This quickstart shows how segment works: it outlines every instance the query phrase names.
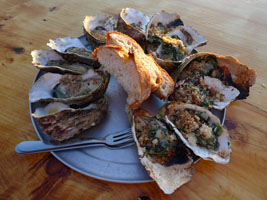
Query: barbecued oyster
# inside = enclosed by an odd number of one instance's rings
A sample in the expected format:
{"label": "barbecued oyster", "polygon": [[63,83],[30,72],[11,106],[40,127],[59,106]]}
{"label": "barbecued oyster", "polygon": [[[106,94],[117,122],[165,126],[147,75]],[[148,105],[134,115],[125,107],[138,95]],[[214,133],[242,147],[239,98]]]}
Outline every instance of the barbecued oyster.
{"label": "barbecued oyster", "polygon": [[74,62],[79,62],[94,66],[95,68],[100,66],[100,64],[91,56],[92,51],[85,47],[78,38],[64,37],[66,38],[56,38],[56,40],[51,40],[51,38],[47,44],[50,48],[56,51],[60,54],[61,54],[64,59],[73,63]]}
{"label": "barbecued oyster", "polygon": [[186,103],[196,104],[202,106],[219,109],[223,109],[233,101],[237,99],[245,99],[249,94],[249,88],[255,83],[256,75],[255,71],[247,66],[241,63],[236,59],[230,56],[223,56],[213,53],[202,52],[190,56],[179,68],[174,75],[175,87],[174,93],[170,97],[169,99]]}
{"label": "barbecued oyster", "polygon": [[115,23],[116,25],[115,19],[110,16],[102,15],[98,14],[100,15],[92,16],[86,16],[83,22],[83,26],[85,34],[87,40],[91,45],[94,48],[99,47],[97,46],[103,45],[105,44],[107,32],[112,31],[115,29]]}
{"label": "barbecued oyster", "polygon": [[151,20],[148,25],[146,34],[147,40],[147,45],[146,47],[147,51],[153,55],[158,64],[168,71],[169,73],[172,72],[175,67],[179,65],[186,56],[190,55],[193,50],[197,47],[204,45],[207,41],[203,36],[198,33],[192,28],[188,26],[184,26],[178,14],[174,13],[171,14],[163,11],[151,18]]}
{"label": "barbecued oyster", "polygon": [[54,51],[52,50],[34,50],[31,52],[32,58],[32,64],[39,69],[49,72],[66,73],[79,74],[83,74],[87,72],[88,70],[92,68],[93,67],[85,64],[74,62],[74,63],[67,61],[60,55]]}
{"label": "barbecued oyster", "polygon": [[127,35],[128,35],[138,42],[141,46],[144,46],[146,38],[145,34],[146,30],[146,27],[150,19],[149,18],[149,17],[140,11],[130,8],[125,8],[121,10],[118,21],[117,26],[118,31],[119,31]]}
{"label": "barbecued oyster", "polygon": [[165,124],[153,117],[147,112],[143,110],[139,110],[133,114],[132,129],[132,133],[137,146],[138,152],[139,157],[141,162],[149,173],[151,177],[155,180],[161,189],[167,194],[171,194],[178,188],[182,185],[188,182],[192,177],[194,173],[194,169],[192,165],[193,161],[192,157],[189,151],[183,144],[179,138],[175,133],[167,128]]}
{"label": "barbecued oyster", "polygon": [[208,110],[199,106],[191,104],[180,104],[176,102],[168,102],[161,108],[157,117],[169,124],[177,134],[186,146],[192,150],[196,155],[206,160],[212,160],[219,163],[225,164],[229,162],[231,152],[230,145],[230,140],[228,131],[220,125],[220,120]]}
{"label": "barbecued oyster", "polygon": [[70,105],[83,105],[96,99],[102,97],[106,90],[109,82],[110,75],[106,72],[99,70],[88,69],[87,73],[82,75],[78,75],[66,74],[64,75],[52,73],[47,73],[40,77],[33,85],[32,89],[30,90],[29,97],[30,102],[61,102]]}
{"label": "barbecued oyster", "polygon": [[96,101],[83,108],[74,109],[67,105],[60,102],[52,102],[45,106],[36,109],[32,116],[45,134],[51,137],[56,140],[60,141],[68,139],[95,125],[99,124],[106,114],[108,109],[108,99],[104,97]]}

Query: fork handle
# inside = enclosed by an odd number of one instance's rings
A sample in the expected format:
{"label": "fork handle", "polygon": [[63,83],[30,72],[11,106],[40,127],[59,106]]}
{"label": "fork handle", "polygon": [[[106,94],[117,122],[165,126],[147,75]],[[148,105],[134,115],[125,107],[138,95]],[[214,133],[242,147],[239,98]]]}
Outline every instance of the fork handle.
{"label": "fork handle", "polygon": [[58,151],[74,149],[82,148],[87,147],[91,147],[96,146],[103,145],[103,141],[94,139],[90,139],[92,140],[84,141],[80,142],[76,144],[68,144],[58,145],[46,144],[41,141],[25,141],[18,144],[15,149],[17,153],[22,154],[28,154],[37,153],[54,151]]}

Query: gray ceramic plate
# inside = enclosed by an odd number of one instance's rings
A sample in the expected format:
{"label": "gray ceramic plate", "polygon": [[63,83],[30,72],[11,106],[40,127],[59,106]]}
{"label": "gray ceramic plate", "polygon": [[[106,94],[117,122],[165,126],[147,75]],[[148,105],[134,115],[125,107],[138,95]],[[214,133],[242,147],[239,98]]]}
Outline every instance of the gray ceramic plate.
{"label": "gray ceramic plate", "polygon": [[[72,150],[57,152],[51,152],[57,159],[72,169],[88,176],[107,181],[123,183],[139,183],[152,181],[144,168],[140,163],[137,154],[137,150],[135,146],[131,146],[123,149],[112,150],[105,147],[93,147],[76,150]],[[124,110],[125,110],[126,99],[127,95],[113,76],[111,79],[106,94],[110,101],[109,109],[110,111],[102,123],[86,131],[79,136],[80,138],[85,137],[102,137],[110,133],[114,133],[119,131],[129,129],[129,124],[127,116]],[[143,107],[153,114],[155,114],[159,108],[165,103],[152,95],[149,100],[144,103]],[[44,142],[48,143],[52,139],[44,134],[32,118],[33,125],[39,138]],[[225,110],[223,111],[214,111],[217,116],[221,119],[222,123],[224,122]],[[37,105],[35,104],[30,104],[30,113],[33,113]],[[78,37],[84,44],[88,46],[88,44],[83,37]],[[36,81],[44,72],[39,72],[36,77]]]}

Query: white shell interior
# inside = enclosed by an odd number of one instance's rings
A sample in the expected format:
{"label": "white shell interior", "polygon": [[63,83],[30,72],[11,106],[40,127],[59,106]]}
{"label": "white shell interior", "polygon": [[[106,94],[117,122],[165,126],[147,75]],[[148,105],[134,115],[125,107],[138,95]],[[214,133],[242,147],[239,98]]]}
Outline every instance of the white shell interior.
{"label": "white shell interior", "polygon": [[53,60],[64,60],[61,56],[54,51],[52,50],[34,50],[31,52],[32,60],[32,64],[35,65],[42,65],[46,66],[48,62],[48,61]]}
{"label": "white shell interior", "polygon": [[81,42],[78,38],[64,37],[66,38],[58,38],[55,40],[51,40],[50,38],[49,43],[47,43],[48,46],[54,50],[55,50],[61,53],[64,53],[67,48],[74,47],[86,49],[86,48]]}
{"label": "white shell interior", "polygon": [[214,106],[213,107],[217,109],[223,109],[233,101],[234,101],[236,97],[240,94],[239,90],[231,86],[225,86],[219,79],[210,77],[208,76],[204,76],[204,79],[201,79],[201,83],[209,86],[209,88],[211,88],[218,92],[219,93],[224,95],[224,97],[223,101],[218,101],[214,102]]}
{"label": "white shell interior", "polygon": [[[172,30],[165,35],[171,37],[175,35],[179,37],[183,42],[186,47],[186,50],[188,54],[195,48],[205,44],[207,41],[204,36],[203,36],[200,34],[195,30],[191,27],[187,26],[178,26],[176,29]],[[193,40],[191,44],[188,44],[188,33],[192,38]]]}
{"label": "white shell interior", "polygon": [[169,23],[175,20],[180,18],[180,16],[178,14],[174,13],[167,13],[166,11],[162,11],[152,17],[151,20],[151,24],[156,24],[156,26],[159,22],[163,24],[164,25]]}
{"label": "white shell interior", "polygon": [[36,102],[40,100],[41,99],[45,99],[52,98],[52,90],[56,84],[58,84],[60,79],[62,76],[63,75],[52,73],[46,73],[37,80],[34,84],[32,88],[29,93],[29,101],[32,102]]}
{"label": "white shell interior", "polygon": [[123,19],[128,24],[136,23],[140,23],[141,21],[141,27],[144,32],[145,32],[146,28],[146,26],[148,23],[150,19],[149,17],[140,11],[130,8],[125,8],[124,10],[123,8],[120,14]]}
{"label": "white shell interior", "polygon": [[59,102],[52,102],[54,103],[49,103],[47,106],[43,107],[41,107],[37,108],[33,114],[34,117],[41,117],[52,114],[59,112],[63,110],[68,110],[72,109],[67,105]]}
{"label": "white shell interior", "polygon": [[113,18],[112,17],[100,14],[99,14],[95,16],[86,16],[83,22],[83,25],[86,31],[89,32],[93,30],[98,26],[102,26],[103,27],[108,31],[112,31],[114,30],[115,22]]}

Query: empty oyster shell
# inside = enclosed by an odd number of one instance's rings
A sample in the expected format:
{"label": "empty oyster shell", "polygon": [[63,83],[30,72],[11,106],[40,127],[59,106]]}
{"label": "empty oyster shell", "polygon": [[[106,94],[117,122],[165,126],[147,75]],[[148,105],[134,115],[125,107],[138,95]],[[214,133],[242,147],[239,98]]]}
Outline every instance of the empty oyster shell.
{"label": "empty oyster shell", "polygon": [[52,73],[47,73],[40,77],[33,85],[32,89],[30,90],[29,97],[30,102],[61,102],[70,105],[83,105],[96,99],[102,97],[106,90],[109,82],[110,75],[106,72],[99,70],[95,70],[89,69],[88,72],[82,75],[78,75],[66,74],[64,75]]}
{"label": "empty oyster shell", "polygon": [[37,108],[32,115],[35,120],[45,134],[51,137],[56,140],[60,141],[68,139],[95,125],[99,124],[106,114],[108,109],[108,99],[104,97],[96,101],[83,108],[79,108],[75,109],[72,108],[67,105],[60,102],[54,102],[42,107]]}
{"label": "empty oyster shell", "polygon": [[208,110],[199,106],[191,104],[180,104],[176,102],[168,102],[159,110],[158,117],[163,120],[170,125],[180,138],[186,146],[192,150],[194,154],[206,160],[211,160],[223,164],[229,163],[231,151],[230,146],[230,140],[228,131],[220,125],[220,120]]}
{"label": "empty oyster shell", "polygon": [[32,58],[32,64],[39,69],[49,72],[63,73],[82,74],[86,73],[89,69],[93,68],[92,67],[88,65],[80,63],[72,63],[67,61],[60,55],[54,51],[52,50],[34,50],[31,52]]}
{"label": "empty oyster shell", "polygon": [[165,11],[162,11],[158,13],[151,18],[150,21],[147,26],[146,35],[147,38],[150,38],[154,36],[160,36],[165,34],[175,28],[179,26],[183,25],[183,21],[181,20],[179,15],[176,13],[169,13]]}
{"label": "empty oyster shell", "polygon": [[98,14],[100,15],[92,16],[86,16],[83,22],[83,27],[87,41],[90,43],[93,48],[95,48],[101,45],[103,45],[105,44],[107,32],[112,31],[115,29],[115,23],[116,25],[115,19],[110,16],[102,15]]}
{"label": "empty oyster shell", "polygon": [[117,26],[118,31],[130,36],[131,37],[137,41],[141,46],[144,46],[146,38],[145,34],[146,30],[146,27],[150,19],[149,17],[140,11],[130,8],[125,8],[121,10],[118,21]]}
{"label": "empty oyster shell", "polygon": [[144,165],[149,174],[157,183],[162,190],[167,194],[171,194],[178,188],[182,185],[188,182],[192,177],[194,173],[193,160],[188,150],[179,139],[174,132],[170,131],[162,122],[153,117],[147,112],[143,110],[139,110],[133,114],[132,130],[133,136],[137,146],[138,152],[142,165]]}
{"label": "empty oyster shell", "polygon": [[66,38],[58,38],[55,40],[51,40],[51,38],[47,44],[50,48],[56,51],[61,54],[63,58],[71,62],[81,62],[90,65],[95,66],[95,68],[100,66],[100,64],[91,56],[92,51],[86,48],[81,42],[78,38],[64,37]]}
{"label": "empty oyster shell", "polygon": [[[198,85],[202,86],[206,85],[205,88],[199,89],[207,90],[208,93],[206,93],[204,98],[208,97],[209,98],[217,94],[223,94],[223,98],[219,97],[220,98],[214,101],[221,102],[219,108],[221,109],[226,106],[232,101],[236,99],[245,99],[249,94],[249,88],[255,83],[256,77],[256,72],[252,69],[245,65],[241,63],[235,58],[231,56],[224,56],[214,53],[204,52],[200,52],[192,55],[187,58],[176,71],[173,76],[176,83],[176,88],[174,94],[169,98],[172,100],[178,100],[177,97],[180,96],[179,87],[185,83],[193,83],[190,85]],[[190,101],[182,101],[187,103],[191,103],[203,106],[202,104],[198,102],[199,97],[194,100]],[[217,103],[208,105],[210,107],[215,107]],[[210,101],[206,102],[210,104]],[[215,100],[211,98],[211,100]]]}

